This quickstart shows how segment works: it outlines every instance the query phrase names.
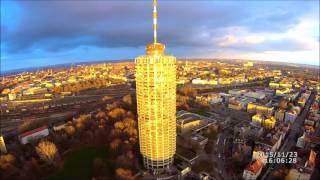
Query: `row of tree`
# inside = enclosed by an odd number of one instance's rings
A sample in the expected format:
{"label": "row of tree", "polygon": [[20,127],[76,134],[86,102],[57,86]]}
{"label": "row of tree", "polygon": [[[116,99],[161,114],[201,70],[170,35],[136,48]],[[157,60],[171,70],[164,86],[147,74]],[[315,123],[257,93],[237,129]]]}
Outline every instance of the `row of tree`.
{"label": "row of tree", "polygon": [[16,143],[11,144],[10,154],[0,155],[0,179],[38,179],[62,170],[64,161],[63,156],[66,152],[71,152],[74,150],[87,146],[105,147],[107,151],[109,148],[113,155],[108,158],[103,158],[99,157],[94,160],[94,172],[93,176],[99,179],[105,179],[109,177],[116,179],[133,179],[133,175],[137,168],[135,164],[137,162],[138,144],[138,131],[137,126],[135,100],[131,95],[127,95],[120,100],[114,100],[110,104],[110,98],[106,97],[102,98],[104,108],[94,114],[84,114],[74,118],[67,122],[63,130],[50,133],[48,137],[40,141],[36,141],[27,145],[23,145]]}

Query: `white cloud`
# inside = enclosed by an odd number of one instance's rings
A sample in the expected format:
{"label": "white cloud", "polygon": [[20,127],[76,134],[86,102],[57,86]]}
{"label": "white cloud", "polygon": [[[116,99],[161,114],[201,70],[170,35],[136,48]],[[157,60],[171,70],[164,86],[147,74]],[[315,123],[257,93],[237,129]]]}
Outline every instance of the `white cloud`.
{"label": "white cloud", "polygon": [[254,35],[250,36],[247,36],[243,38],[245,40],[243,41],[249,44],[259,44],[264,42],[265,41],[265,37],[264,37],[260,35]]}

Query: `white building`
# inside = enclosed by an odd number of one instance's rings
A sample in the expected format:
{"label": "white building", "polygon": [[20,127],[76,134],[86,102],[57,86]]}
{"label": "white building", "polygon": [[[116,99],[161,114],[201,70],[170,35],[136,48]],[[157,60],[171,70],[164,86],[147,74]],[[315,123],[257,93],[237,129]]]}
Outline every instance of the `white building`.
{"label": "white building", "polygon": [[221,103],[223,101],[222,97],[218,94],[211,94],[209,95],[208,96],[208,101],[210,104],[214,104]]}
{"label": "white building", "polygon": [[297,113],[294,111],[288,111],[290,112],[286,112],[285,115],[285,123],[290,123],[288,122],[293,123],[297,117]]}
{"label": "white building", "polygon": [[193,79],[192,82],[192,84],[198,84],[207,85],[205,84],[210,85],[217,85],[218,83],[219,82],[215,80],[211,80],[196,78],[198,79]]}
{"label": "white building", "polygon": [[304,132],[303,136],[302,136],[297,139],[296,147],[303,148],[305,147],[305,134]]}
{"label": "white building", "polygon": [[208,81],[206,80],[202,80],[204,79],[196,78],[198,79],[194,79],[192,80],[192,84],[207,84]]}
{"label": "white building", "polygon": [[39,139],[45,137],[49,135],[49,131],[47,127],[46,126],[42,126],[44,127],[37,128],[19,135],[18,137],[21,143],[22,144],[26,144],[33,140]]}
{"label": "white building", "polygon": [[64,129],[64,128],[66,124],[67,123],[63,123],[61,124],[57,124],[53,126],[53,130],[56,131],[60,131],[60,130]]}
{"label": "white building", "polygon": [[260,100],[264,99],[266,96],[266,94],[262,92],[247,92],[249,93],[245,93],[244,96],[254,98]]}
{"label": "white building", "polygon": [[240,96],[246,93],[247,91],[248,90],[235,89],[231,89],[233,90],[229,90],[228,93],[235,96]]}

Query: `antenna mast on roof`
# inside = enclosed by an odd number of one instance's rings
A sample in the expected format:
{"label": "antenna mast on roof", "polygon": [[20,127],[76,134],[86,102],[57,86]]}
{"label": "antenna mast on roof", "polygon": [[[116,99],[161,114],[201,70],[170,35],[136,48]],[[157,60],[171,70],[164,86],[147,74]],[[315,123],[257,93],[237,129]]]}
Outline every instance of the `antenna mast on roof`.
{"label": "antenna mast on roof", "polygon": [[158,1],[154,0],[153,5],[153,22],[154,36],[154,44],[158,43],[157,42],[157,2]]}

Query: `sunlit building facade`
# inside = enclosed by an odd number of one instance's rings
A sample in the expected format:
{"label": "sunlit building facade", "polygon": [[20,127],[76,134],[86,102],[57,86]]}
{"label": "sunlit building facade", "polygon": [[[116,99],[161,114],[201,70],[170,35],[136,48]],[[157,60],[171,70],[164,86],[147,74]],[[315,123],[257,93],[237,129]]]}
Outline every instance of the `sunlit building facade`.
{"label": "sunlit building facade", "polygon": [[154,172],[168,167],[173,163],[173,159],[176,149],[176,57],[164,55],[165,45],[156,42],[156,1],[154,1],[154,43],[146,46],[146,55],[140,56],[135,59],[136,67],[136,86],[137,102],[140,149],[143,156],[144,162],[144,166]]}
{"label": "sunlit building facade", "polygon": [[3,153],[7,153],[7,151],[3,136],[0,135],[0,152]]}

